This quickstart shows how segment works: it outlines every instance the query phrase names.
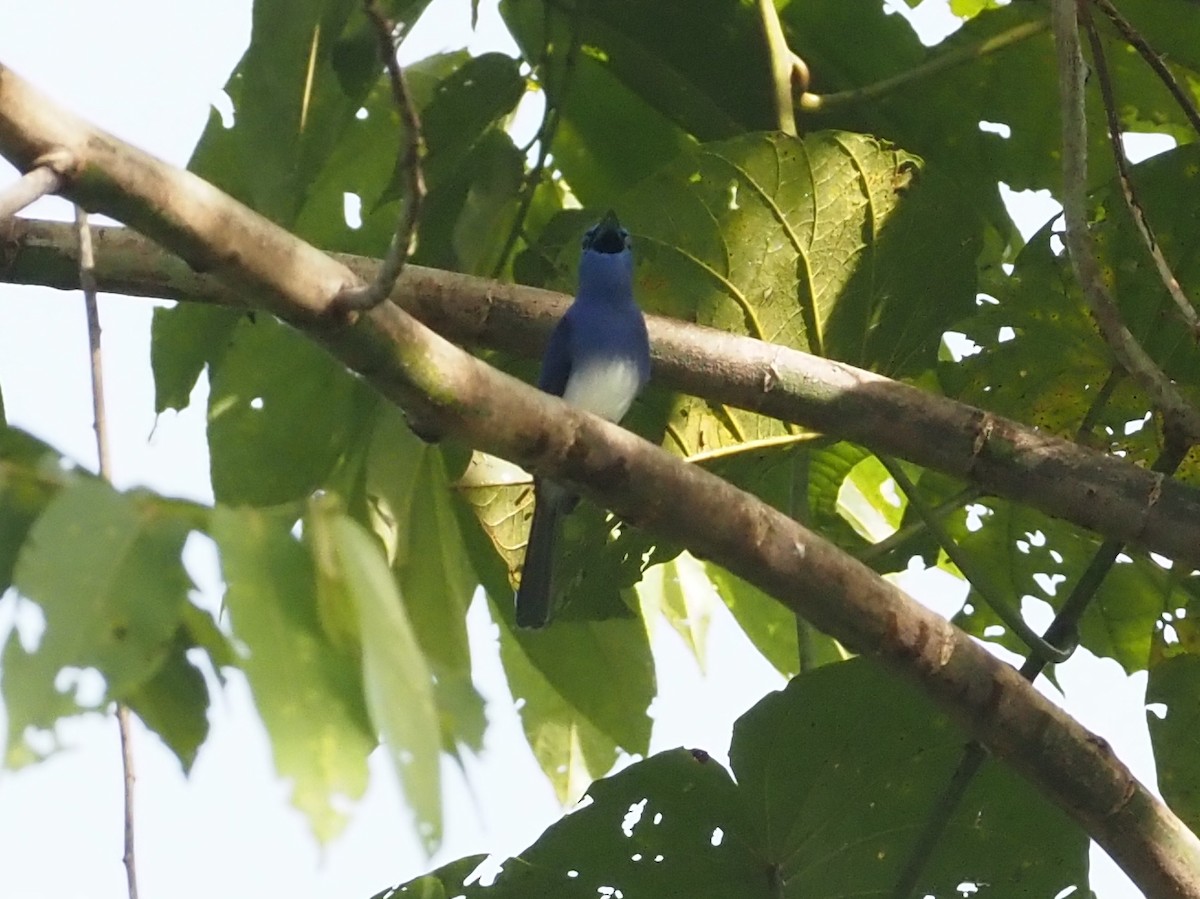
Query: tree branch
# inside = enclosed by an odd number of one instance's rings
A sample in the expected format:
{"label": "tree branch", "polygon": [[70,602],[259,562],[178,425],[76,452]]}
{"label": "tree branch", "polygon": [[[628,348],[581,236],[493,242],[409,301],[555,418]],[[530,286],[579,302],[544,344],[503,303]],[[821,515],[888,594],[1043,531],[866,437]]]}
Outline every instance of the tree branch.
{"label": "tree branch", "polygon": [[1180,84],[1159,53],[1154,50],[1127,19],[1126,20],[1109,0],[1090,0],[1107,16],[1129,44],[1138,52],[1163,83],[1182,110],[1196,132],[1200,136],[1200,114],[1187,88]]}
{"label": "tree branch", "polygon": [[1137,228],[1166,289],[1194,340],[1200,339],[1200,319],[1173,272],[1162,251],[1134,187],[1129,164],[1122,141],[1122,134],[1115,95],[1100,34],[1090,14],[1089,6],[1085,3],[1079,7],[1080,15],[1092,52],[1092,63],[1100,89],[1106,116],[1107,130],[1125,206]]}
{"label": "tree branch", "polygon": [[[973,483],[981,493],[1005,497],[1110,538],[1155,551],[1190,567],[1200,567],[1200,491],[1173,479],[1162,480],[1136,465],[972,407],[848,365],[760,341],[662,317],[648,316],[656,384],[800,425]],[[555,292],[408,265],[391,299],[438,332],[457,342],[534,356],[571,299]],[[96,241],[103,247],[97,274],[104,291],[242,307],[245,291],[191,270],[185,262],[126,228],[95,228]],[[67,225],[18,219],[0,227],[0,281],[75,289],[74,240]],[[366,281],[373,277],[378,261],[338,254],[333,257]],[[312,286],[294,277],[286,282],[300,291]],[[325,277],[330,259],[322,254],[318,273]],[[265,270],[256,281],[276,275]]]}
{"label": "tree branch", "polygon": [[1156,408],[1163,414],[1169,427],[1184,435],[1189,444],[1200,442],[1200,415],[1148,355],[1125,324],[1102,273],[1088,226],[1086,196],[1087,162],[1087,138],[1084,96],[1084,63],[1080,46],[1076,0],[1053,0],[1051,15],[1057,53],[1062,120],[1064,238],[1075,273],[1101,334],[1119,363],[1148,395]]}
{"label": "tree branch", "polygon": [[345,312],[365,310],[381,303],[390,295],[411,253],[414,234],[426,194],[426,186],[423,169],[425,146],[418,113],[397,58],[393,34],[395,28],[375,1],[369,0],[365,5],[365,12],[375,31],[380,55],[388,76],[394,104],[398,111],[403,128],[406,151],[401,163],[407,176],[408,185],[407,194],[401,203],[395,230],[383,263],[367,285],[346,287],[334,298],[333,305],[337,311]]}
{"label": "tree branch", "polygon": [[55,192],[61,185],[61,177],[51,166],[43,164],[34,167],[15,182],[0,192],[0,220],[13,216],[43,196]]}
{"label": "tree branch", "polygon": [[[1138,782],[1102,740],[1087,731],[972,639],[822,538],[771,507],[696,466],[691,466],[619,427],[572,408],[468,355],[393,303],[376,306],[348,325],[318,317],[340,286],[355,281],[350,270],[197,179],[135,150],[67,115],[8,70],[0,66],[0,153],[24,166],[52,144],[78,151],[82,176],[62,188],[68,198],[114,216],[130,215],[141,227],[191,258],[209,261],[221,278],[236,286],[257,285],[262,306],[296,325],[403,410],[437,424],[445,435],[523,465],[583,493],[649,533],[680,542],[761,588],[857,653],[869,655],[920,686],[962,726],[1077,820],[1149,895],[1199,897],[1200,843],[1164,805]],[[289,261],[283,269],[263,271],[263,256]],[[849,381],[845,392],[871,391],[872,384]]]}

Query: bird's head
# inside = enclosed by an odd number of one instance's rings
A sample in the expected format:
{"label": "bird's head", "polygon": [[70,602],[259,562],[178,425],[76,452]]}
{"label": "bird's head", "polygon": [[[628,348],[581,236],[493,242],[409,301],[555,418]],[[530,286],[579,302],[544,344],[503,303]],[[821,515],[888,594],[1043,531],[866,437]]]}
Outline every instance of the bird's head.
{"label": "bird's head", "polygon": [[615,298],[632,298],[633,267],[632,244],[629,232],[622,227],[614,212],[610,210],[603,219],[587,231],[582,240],[582,253],[579,270],[580,294],[607,296]]}

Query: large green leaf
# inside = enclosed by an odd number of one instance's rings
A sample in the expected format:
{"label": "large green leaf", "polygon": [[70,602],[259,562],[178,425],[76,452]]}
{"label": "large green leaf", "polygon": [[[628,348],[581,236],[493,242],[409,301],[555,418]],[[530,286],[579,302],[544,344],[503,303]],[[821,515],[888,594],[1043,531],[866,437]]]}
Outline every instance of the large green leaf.
{"label": "large green leaf", "polygon": [[[957,512],[946,520],[947,526],[956,541],[1001,592],[1000,599],[1018,609],[1024,597],[1038,598],[1056,608],[1062,605],[1100,544],[1098,539],[1039,512],[990,498],[968,511]],[[1096,655],[1114,658],[1130,673],[1146,668],[1155,631],[1164,610],[1185,606],[1187,598],[1165,569],[1141,554],[1120,557],[1099,587],[1080,624],[1080,642]],[[976,636],[989,638],[1021,654],[1028,649],[1010,632],[974,590],[954,622]]]}
{"label": "large green leaf", "polygon": [[[691,150],[628,193],[617,206],[635,236],[638,296],[648,309],[894,374],[916,373],[933,364],[943,331],[974,304],[978,225],[965,224],[959,203],[941,178],[919,178],[916,159],[872,138],[842,133],[820,133],[801,140],[778,134],[749,135]],[[691,453],[788,433],[780,424],[736,410],[713,410],[714,416],[695,403],[682,407],[669,426]]]}
{"label": "large green leaf", "polygon": [[[857,660],[821,668],[795,679],[784,691],[768,696],[737,722],[730,756],[759,850],[773,865],[785,896],[838,896],[884,893],[891,888],[961,754],[964,736],[917,691],[885,674],[873,661]],[[1086,889],[1088,841],[1083,831],[1007,769],[989,761],[954,814],[918,885],[917,894],[951,895],[964,881],[997,891],[998,895],[1055,896],[1068,887]]]}
{"label": "large green leaf", "polygon": [[407,614],[425,657],[436,675],[436,690],[444,747],[452,753],[460,741],[475,750],[481,749],[485,722],[482,698],[474,688],[465,617],[478,583],[461,531],[447,457],[454,453],[422,442],[408,429],[397,409],[381,404],[368,451],[364,485],[370,509],[366,517],[371,529],[381,538],[398,578]]}
{"label": "large green leaf", "polygon": [[[538,66],[539,83],[552,110],[557,111],[558,123],[551,146],[555,168],[563,174],[573,193],[588,205],[601,206],[612,203],[612,199],[677,156],[691,142],[683,129],[623,82],[606,63],[603,50],[595,43],[596,35],[579,29],[575,21],[547,4],[503,0],[500,9],[526,59]],[[580,16],[594,22],[593,13],[599,6],[576,7]]]}
{"label": "large green leaf", "polygon": [[438,718],[434,700],[434,679],[380,547],[363,527],[338,511],[332,499],[315,502],[305,521],[307,537],[317,564],[318,586],[324,605],[341,604],[357,619],[365,699],[372,721],[382,735],[417,821],[417,829],[429,853],[435,851],[442,837]]}
{"label": "large green leaf", "polygon": [[263,317],[240,322],[219,366],[213,374],[209,400],[209,440],[213,491],[219,501],[231,504],[271,505],[305,497],[327,480],[353,438],[361,433],[362,414],[376,403],[375,394],[314,343],[271,318]]}
{"label": "large green leaf", "polygon": [[[1200,657],[1194,651],[1170,655],[1159,659],[1150,669],[1146,695],[1148,724],[1161,792],[1173,811],[1193,830],[1200,826],[1200,725],[1200,710],[1195,699],[1200,692]],[[1194,638],[1194,627],[1188,626]]]}
{"label": "large green leaf", "polygon": [[[913,689],[886,676],[872,663],[861,660],[828,666],[798,678],[751,709],[736,723],[730,758],[736,781],[704,751],[679,749],[659,754],[589,788],[590,802],[551,827],[535,844],[505,865],[493,884],[485,887],[466,878],[468,859],[431,873],[448,895],[495,898],[538,895],[578,897],[597,895],[719,897],[836,897],[890,894],[925,821],[961,754],[964,736]],[[1088,839],[1081,829],[1004,768],[990,761],[946,825],[945,835],[918,881],[919,895],[954,895],[963,884],[999,895],[1055,896],[1068,889],[1087,889]]]}
{"label": "large green leaf", "polygon": [[361,797],[367,785],[367,756],[378,742],[365,707],[360,658],[331,644],[318,617],[313,560],[290,532],[291,523],[258,511],[217,506],[213,514],[212,535],[218,544],[226,589],[225,600],[236,639],[244,649],[241,664],[270,737],[277,771],[292,782],[292,803],[306,815],[318,839],[329,840],[341,830],[346,820],[341,803]]}
{"label": "large green leaf", "polygon": [[[992,296],[957,327],[982,350],[956,364],[942,365],[942,381],[948,393],[1062,436],[1075,437],[1086,420],[1091,425],[1078,439],[1149,467],[1163,444],[1160,424],[1151,414],[1153,405],[1131,378],[1114,376],[1112,353],[1097,331],[1089,309],[1071,275],[1067,258],[1056,252],[1059,239],[1048,224],[1021,253],[1010,277],[994,277],[989,285]],[[1200,398],[1200,351],[1178,315],[1114,184],[1108,185],[1093,195],[1093,233],[1102,265],[1126,324],[1160,368],[1186,392]],[[1185,292],[1194,292],[1200,283],[1200,257],[1190,239],[1196,227],[1195,207],[1200,201],[1200,180],[1196,175],[1200,147],[1187,146],[1135,166],[1135,183],[1160,247]],[[1186,463],[1178,476],[1190,480],[1200,478],[1195,459]]]}
{"label": "large green leaf", "polygon": [[122,699],[138,692],[154,678],[171,651],[190,583],[179,558],[188,529],[177,520],[160,515],[156,506],[117,492],[102,481],[82,479],[60,492],[34,523],[16,561],[13,586],[40,607],[46,624],[35,651],[26,652],[13,632],[5,649],[4,698],[9,720],[8,755],[10,761],[38,756],[31,743],[24,744],[31,756],[20,749],[28,728],[45,731],[64,713],[76,710],[74,700],[59,696],[56,680],[63,669],[95,668],[103,677],[108,698]]}
{"label": "large green leaf", "polygon": [[527,738],[538,761],[563,801],[577,798],[588,781],[612,768],[618,747],[633,755],[647,752],[651,724],[647,711],[656,691],[653,663],[645,628],[640,619],[613,619],[602,621],[558,621],[542,632],[516,630],[510,603],[493,599],[493,614],[501,628],[501,657]]}

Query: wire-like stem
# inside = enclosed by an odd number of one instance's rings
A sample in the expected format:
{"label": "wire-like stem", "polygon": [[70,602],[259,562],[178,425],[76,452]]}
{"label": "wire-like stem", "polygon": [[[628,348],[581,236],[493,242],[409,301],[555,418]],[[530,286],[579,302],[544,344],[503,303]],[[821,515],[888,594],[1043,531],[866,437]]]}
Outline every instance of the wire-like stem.
{"label": "wire-like stem", "polygon": [[77,205],[75,213],[79,242],[79,276],[81,289],[84,295],[90,357],[90,368],[93,408],[93,424],[98,461],[98,470],[101,478],[111,482],[112,476],[104,393],[101,347],[101,329],[98,310],[93,241],[86,212]]}
{"label": "wire-like stem", "polygon": [[0,192],[0,220],[14,216],[41,197],[56,191],[61,187],[62,178],[54,169],[47,165],[40,165],[27,172],[18,180]]}
{"label": "wire-like stem", "polygon": [[384,260],[370,284],[344,288],[332,300],[330,310],[336,312],[361,311],[373,308],[389,297],[411,253],[414,235],[427,191],[423,169],[425,146],[419,115],[397,58],[394,36],[395,27],[374,0],[366,0],[365,12],[375,31],[379,50],[388,75],[394,103],[398,111],[403,129],[406,149],[402,164],[408,180],[406,195],[401,203],[395,230]]}
{"label": "wire-like stem", "polygon": [[1109,0],[1091,0],[1092,3],[1106,15],[1129,44],[1133,47],[1164,84],[1182,110],[1196,132],[1200,136],[1200,114],[1188,90],[1180,84],[1161,56],[1121,14]]}
{"label": "wire-like stem", "polygon": [[[107,426],[101,345],[101,330],[98,309],[94,248],[87,213],[76,205],[75,214],[79,247],[79,283],[84,296],[89,346],[93,422],[99,476],[106,481],[112,482],[111,457]],[[117,703],[116,715],[121,751],[123,775],[123,863],[125,867],[129,899],[138,899],[138,891],[135,856],[134,801],[135,772],[130,709],[122,703]]]}
{"label": "wire-like stem", "polygon": [[824,95],[805,92],[799,97],[798,104],[803,111],[814,112],[838,106],[871,101],[916,81],[929,77],[945,70],[986,56],[1045,31],[1049,23],[1044,18],[1015,26],[976,44],[961,47],[945,52],[914,68],[869,85]]}
{"label": "wire-like stem", "polygon": [[[911,539],[929,529],[927,520],[919,519],[901,528],[886,538],[868,546],[852,554],[860,561],[867,564],[897,549]],[[936,506],[930,508],[930,518],[940,520],[957,509],[980,498],[984,492],[972,484]]]}
{"label": "wire-like stem", "polygon": [[1084,65],[1079,36],[1076,0],[1052,0],[1052,15],[1058,64],[1062,127],[1064,238],[1076,276],[1101,334],[1119,363],[1148,395],[1172,428],[1192,443],[1200,441],[1200,415],[1146,352],[1125,324],[1105,280],[1088,227],[1086,194],[1087,174],[1087,137],[1084,95]]}
{"label": "wire-like stem", "polygon": [[931,809],[892,891],[891,899],[909,899],[924,869],[940,842],[945,829],[979,770],[988,757],[986,749],[977,742],[973,741],[966,744],[960,762],[947,785]]}
{"label": "wire-like stem", "polygon": [[548,88],[550,67],[549,6],[546,7],[545,40],[539,66],[546,84],[543,89],[545,104],[542,120],[534,140],[539,148],[535,163],[526,174],[521,187],[518,209],[491,274],[492,278],[499,278],[506,268],[518,240],[524,232],[524,226],[538,186],[546,169],[550,152],[561,118],[561,113],[578,59],[580,40],[578,22],[572,17],[571,24],[571,37],[564,63],[562,81],[557,92],[559,100],[553,102]]}
{"label": "wire-like stem", "polygon": [[1044,640],[1023,619],[1018,608],[1011,607],[1005,600],[1000,589],[982,567],[975,565],[973,558],[958,545],[943,523],[899,464],[886,456],[880,455],[878,459],[906,496],[948,557],[959,569],[976,591],[1009,629],[1015,634],[1038,656],[1057,662],[1065,661],[1070,655]]}
{"label": "wire-like stem", "polygon": [[1118,367],[1114,367],[1100,388],[1086,412],[1076,432],[1075,442],[1089,446],[1093,432],[1111,397],[1116,388],[1126,376],[1124,370]]}
{"label": "wire-like stem", "polygon": [[[908,899],[951,818],[987,757],[987,750],[975,740],[966,744],[959,765],[926,820],[892,894],[892,899]],[[1069,653],[1077,644],[1079,623],[1124,546],[1122,542],[1109,539],[1101,543],[1041,639]],[[1169,438],[1152,469],[1164,479],[1176,470],[1186,456],[1187,448],[1184,442]],[[1045,657],[1035,653],[1029,656],[1020,669],[1021,676],[1031,683],[1042,673],[1049,662]]]}
{"label": "wire-like stem", "polygon": [[122,861],[126,871],[127,888],[129,899],[138,899],[138,887],[135,857],[134,812],[134,792],[135,778],[130,709],[125,704],[118,704],[116,711],[122,756],[124,807],[124,832]]}
{"label": "wire-like stem", "polygon": [[1175,304],[1184,323],[1190,331],[1194,340],[1200,339],[1200,319],[1162,253],[1144,209],[1137,196],[1130,172],[1130,165],[1123,146],[1115,96],[1103,44],[1090,12],[1088,4],[1084,3],[1079,6],[1080,17],[1092,51],[1092,64],[1099,84],[1106,116],[1107,130],[1125,205],[1139,232],[1163,283]]}

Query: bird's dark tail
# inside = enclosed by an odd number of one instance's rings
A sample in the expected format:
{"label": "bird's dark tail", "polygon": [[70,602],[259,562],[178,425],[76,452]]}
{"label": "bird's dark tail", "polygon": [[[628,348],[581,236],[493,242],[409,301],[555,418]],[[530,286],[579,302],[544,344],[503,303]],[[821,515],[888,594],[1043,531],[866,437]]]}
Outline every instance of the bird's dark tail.
{"label": "bird's dark tail", "polygon": [[516,595],[516,624],[522,628],[543,628],[550,620],[553,589],[553,571],[556,545],[562,516],[570,507],[570,496],[558,484],[542,481],[536,486],[536,497],[529,538],[526,548],[520,582]]}

